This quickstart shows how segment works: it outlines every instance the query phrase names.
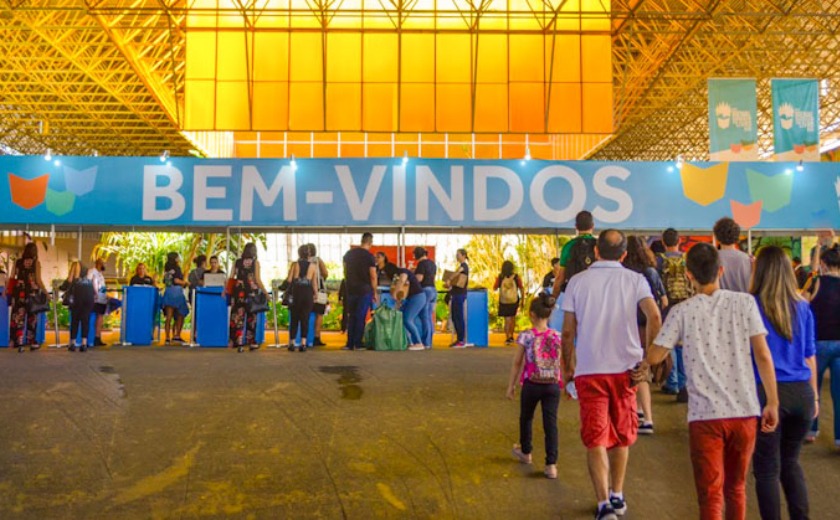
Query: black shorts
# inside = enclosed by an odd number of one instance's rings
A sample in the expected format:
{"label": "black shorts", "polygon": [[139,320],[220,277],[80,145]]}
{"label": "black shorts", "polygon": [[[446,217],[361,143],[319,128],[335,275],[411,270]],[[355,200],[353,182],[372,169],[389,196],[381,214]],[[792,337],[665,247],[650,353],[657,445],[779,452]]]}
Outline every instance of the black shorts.
{"label": "black shorts", "polygon": [[518,302],[509,304],[503,303],[498,304],[498,311],[497,315],[500,317],[513,317],[517,315],[519,303]]}
{"label": "black shorts", "polygon": [[105,315],[106,313],[107,308],[106,304],[96,303],[95,303],[93,307],[93,310],[95,314],[100,315]]}
{"label": "black shorts", "polygon": [[317,304],[316,302],[313,307],[313,311],[315,314],[323,316],[326,312],[326,305],[322,304]]}

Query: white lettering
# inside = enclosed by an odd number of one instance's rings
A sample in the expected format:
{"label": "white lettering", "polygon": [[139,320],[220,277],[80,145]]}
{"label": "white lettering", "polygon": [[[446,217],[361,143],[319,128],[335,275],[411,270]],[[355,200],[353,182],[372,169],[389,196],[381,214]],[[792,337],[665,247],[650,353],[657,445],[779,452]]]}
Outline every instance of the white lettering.
{"label": "white lettering", "polygon": [[418,221],[429,221],[429,192],[431,191],[449,217],[453,221],[461,221],[464,217],[464,174],[462,166],[452,166],[450,172],[450,195],[448,196],[442,185],[429,167],[425,166],[416,166],[416,212]]}
{"label": "white lettering", "polygon": [[402,220],[402,221],[406,220],[406,170],[405,166],[397,166],[393,168],[393,198],[392,202],[393,206],[393,219],[398,221]]}
{"label": "white lettering", "polygon": [[335,169],[351,213],[353,220],[359,221],[368,219],[373,205],[378,194],[387,169],[387,166],[374,166],[362,199],[360,198],[354,182],[352,172],[348,166],[336,165]]}
{"label": "white lettering", "polygon": [[231,166],[195,166],[194,171],[194,188],[193,211],[193,219],[197,221],[221,221],[228,222],[232,220],[233,214],[232,209],[209,209],[207,206],[208,199],[226,199],[227,195],[227,191],[225,187],[218,186],[214,187],[208,186],[208,179],[213,178],[231,178]]}
{"label": "white lettering", "polygon": [[271,186],[267,187],[256,167],[252,166],[243,166],[242,187],[240,205],[240,221],[253,221],[253,209],[254,193],[258,195],[262,204],[267,207],[273,205],[279,194],[283,192],[283,221],[296,221],[296,183],[294,171],[288,166],[283,166],[273,180]]}
{"label": "white lettering", "polygon": [[623,181],[628,179],[631,174],[627,169],[617,166],[605,166],[597,171],[593,180],[593,186],[596,193],[601,196],[616,202],[618,207],[612,211],[607,211],[599,205],[593,210],[593,215],[596,219],[606,223],[619,223],[624,221],[629,218],[633,210],[633,201],[627,192],[609,185],[607,181],[611,178],[617,178]]}
{"label": "white lettering", "polygon": [[[571,220],[577,213],[584,209],[586,201],[586,187],[584,181],[577,172],[566,166],[557,165],[546,167],[537,173],[530,187],[530,199],[536,213],[545,220],[555,223],[564,223]],[[555,179],[564,179],[571,188],[572,200],[566,208],[558,210],[550,207],[545,200],[547,193],[546,186],[549,181]]]}
{"label": "white lettering", "polygon": [[[144,221],[156,221],[173,220],[182,216],[186,207],[185,198],[178,191],[183,183],[183,176],[179,169],[168,166],[144,166],[143,195],[143,206],[142,213]],[[171,206],[167,209],[157,209],[157,202],[160,198],[169,200]],[[168,184],[160,187],[157,183],[159,176],[168,179]]]}
{"label": "white lettering", "polygon": [[[524,189],[521,181],[516,173],[510,169],[498,166],[475,166],[474,171],[474,218],[478,221],[501,221],[513,217],[521,208],[524,197]],[[488,201],[487,185],[490,178],[500,179],[508,185],[509,191],[509,197],[505,204],[498,208],[488,209]]]}

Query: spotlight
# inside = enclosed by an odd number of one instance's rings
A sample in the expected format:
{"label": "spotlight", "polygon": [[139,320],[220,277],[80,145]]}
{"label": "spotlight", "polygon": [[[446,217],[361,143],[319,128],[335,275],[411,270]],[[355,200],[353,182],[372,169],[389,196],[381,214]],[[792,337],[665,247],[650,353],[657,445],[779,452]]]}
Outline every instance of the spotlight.
{"label": "spotlight", "polygon": [[670,173],[674,171],[674,167],[672,166],[668,166],[667,169],[668,172]]}
{"label": "spotlight", "polygon": [[675,166],[678,170],[682,169],[684,165],[684,161],[682,155],[678,155],[676,159]]}
{"label": "spotlight", "polygon": [[290,166],[293,172],[297,171],[298,166],[297,165],[294,154],[291,155]]}
{"label": "spotlight", "polygon": [[407,165],[409,161],[409,157],[408,156],[407,151],[405,151],[402,160],[402,166],[406,166]]}
{"label": "spotlight", "polygon": [[531,156],[530,149],[527,145],[526,148],[526,149],[524,157],[523,156],[523,161],[529,161],[531,160]]}
{"label": "spotlight", "polygon": [[52,159],[52,153],[50,148],[49,147],[44,155],[44,160],[49,161],[53,160]]}
{"label": "spotlight", "polygon": [[793,172],[793,170],[789,168],[786,168],[784,171],[785,175],[791,175]]}
{"label": "spotlight", "polygon": [[160,156],[160,162],[165,163],[169,159],[170,155],[169,151],[168,150],[164,150],[162,154]]}
{"label": "spotlight", "polygon": [[53,164],[56,166],[60,166],[61,165],[61,161],[57,159],[56,159]]}
{"label": "spotlight", "polygon": [[92,155],[94,156],[92,157],[97,157],[99,156],[99,152],[96,150],[94,150]]}
{"label": "spotlight", "polygon": [[172,163],[171,161],[167,161],[166,164],[167,167],[172,167]]}
{"label": "spotlight", "polygon": [[803,172],[804,170],[804,165],[802,160],[801,159],[796,167],[796,170],[799,172]]}

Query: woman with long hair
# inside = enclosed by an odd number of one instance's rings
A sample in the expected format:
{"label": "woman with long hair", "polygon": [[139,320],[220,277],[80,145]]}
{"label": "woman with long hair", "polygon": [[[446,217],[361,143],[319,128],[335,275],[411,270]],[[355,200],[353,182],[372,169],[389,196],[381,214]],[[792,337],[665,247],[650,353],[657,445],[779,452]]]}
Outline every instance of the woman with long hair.
{"label": "woman with long hair", "polygon": [[37,314],[31,314],[27,312],[27,298],[41,291],[47,292],[41,277],[41,267],[38,257],[37,245],[33,242],[29,242],[24,248],[22,257],[17,260],[14,265],[14,277],[16,281],[11,295],[12,301],[12,310],[10,324],[10,338],[21,353],[27,345],[32,351],[40,348],[40,344],[36,344]]}
{"label": "woman with long hair", "polygon": [[[650,251],[644,239],[630,234],[627,238],[627,254],[623,262],[624,267],[641,274],[645,277],[656,302],[662,311],[668,304],[666,290],[656,268],[655,258]],[[646,381],[638,384],[637,398],[644,416],[639,423],[638,433],[648,435],[654,434],[650,384]],[[646,318],[643,312],[637,310],[637,323],[642,345],[646,340]]]}
{"label": "woman with long hair", "polygon": [[183,343],[181,336],[184,319],[189,313],[189,309],[184,292],[184,287],[188,285],[180,265],[180,255],[176,252],[170,252],[167,256],[167,260],[164,267],[164,274],[163,278],[165,287],[161,304],[165,314],[165,344],[170,344],[174,341],[179,343]]}
{"label": "woman with long hair", "polygon": [[498,316],[504,318],[505,346],[514,345],[514,336],[516,325],[516,317],[523,293],[524,289],[521,279],[515,271],[515,267],[512,261],[504,261],[502,265],[500,274],[496,278],[493,289],[500,291],[499,295]]}
{"label": "woman with long hair", "polygon": [[259,290],[265,291],[260,274],[260,264],[257,258],[257,251],[256,244],[252,242],[245,245],[241,257],[237,259],[229,278],[235,281],[231,298],[231,314],[229,328],[229,348],[237,346],[239,352],[243,352],[246,345],[251,350],[257,350],[259,346],[256,341],[256,326],[258,315],[247,312],[247,299]]}
{"label": "woman with long hair", "polygon": [[[292,302],[290,306],[289,342],[288,349],[290,351],[306,352],[307,348],[310,315],[313,311],[316,297],[318,292],[318,263],[312,260],[310,246],[306,244],[298,248],[299,260],[291,265],[287,278],[292,291]],[[299,330],[301,335],[301,344],[296,346],[296,338]]]}
{"label": "woman with long hair", "polygon": [[[834,413],[834,445],[840,449],[840,248],[836,245],[822,253],[817,247],[816,252],[820,273],[813,285],[814,291],[810,299],[810,306],[814,315],[816,343],[818,396],[821,388],[824,374],[828,370],[830,374],[830,392]],[[812,442],[817,438],[819,422],[815,419],[805,442]]]}
{"label": "woman with long hair", "polygon": [[[767,331],[767,343],[772,354],[776,375],[779,400],[779,423],[774,432],[764,432],[758,427],[753,463],[760,514],[763,520],[781,518],[780,481],[783,488],[791,520],[808,518],[808,498],[805,480],[799,461],[800,450],[811,423],[818,413],[814,324],[814,317],[807,302],[799,295],[797,282],[790,260],[782,249],[776,246],[768,246],[761,249],[757,255],[750,291],[756,299]],[[759,397],[763,406],[766,401],[763,385],[759,384]],[[757,370],[756,381],[761,381]]]}
{"label": "woman with long hair", "polygon": [[[86,352],[89,346],[88,341],[90,325],[90,317],[93,311],[95,300],[95,295],[92,277],[87,268],[77,261],[71,265],[67,281],[69,287],[67,291],[68,296],[70,319],[70,337],[68,351],[73,352],[77,350],[81,352]],[[81,342],[77,341],[81,330]]]}

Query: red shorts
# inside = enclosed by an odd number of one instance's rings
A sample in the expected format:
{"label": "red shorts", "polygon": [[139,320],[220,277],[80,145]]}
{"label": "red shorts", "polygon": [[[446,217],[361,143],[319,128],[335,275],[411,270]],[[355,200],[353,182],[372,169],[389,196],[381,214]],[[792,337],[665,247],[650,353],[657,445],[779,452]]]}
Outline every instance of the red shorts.
{"label": "red shorts", "polygon": [[574,378],[580,406],[581,437],[586,449],[604,446],[608,449],[631,446],[637,439],[638,420],[636,402],[636,388],[631,385],[630,375],[626,373],[621,374],[589,375]]}

